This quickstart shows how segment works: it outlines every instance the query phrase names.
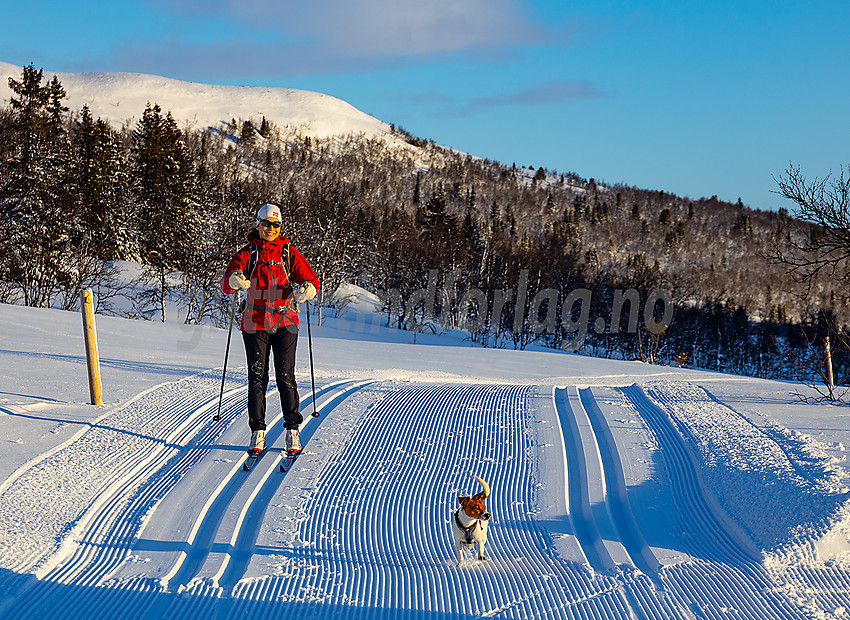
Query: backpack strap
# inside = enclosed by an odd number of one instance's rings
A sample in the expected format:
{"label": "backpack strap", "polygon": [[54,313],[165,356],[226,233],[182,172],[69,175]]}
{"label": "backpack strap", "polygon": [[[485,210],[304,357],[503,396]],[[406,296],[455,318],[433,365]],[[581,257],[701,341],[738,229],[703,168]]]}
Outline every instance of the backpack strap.
{"label": "backpack strap", "polygon": [[284,244],[281,250],[280,260],[276,261],[258,261],[258,247],[253,243],[249,243],[248,247],[249,251],[248,278],[250,280],[253,273],[258,265],[268,265],[266,266],[278,265],[282,266],[288,282],[292,287],[291,280],[292,259],[290,249],[291,244],[288,242]]}

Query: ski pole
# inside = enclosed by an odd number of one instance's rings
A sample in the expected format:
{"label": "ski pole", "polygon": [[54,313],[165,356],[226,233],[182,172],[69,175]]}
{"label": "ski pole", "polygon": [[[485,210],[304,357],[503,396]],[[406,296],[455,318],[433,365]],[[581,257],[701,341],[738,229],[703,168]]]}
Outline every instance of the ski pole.
{"label": "ski pole", "polygon": [[224,366],[222,376],[220,396],[218,406],[218,411],[214,417],[214,421],[220,421],[221,417],[221,412],[227,365],[233,325],[236,310],[239,300],[239,293],[237,290],[234,294],[234,301],[231,310],[228,331],[226,350],[224,360]]}
{"label": "ski pole", "polygon": [[313,408],[312,417],[319,417],[319,414],[316,409],[316,398],[315,381],[313,359],[312,340],[311,335],[309,301],[306,302],[306,314],[308,330],[308,343],[310,364],[312,391],[312,398]]}

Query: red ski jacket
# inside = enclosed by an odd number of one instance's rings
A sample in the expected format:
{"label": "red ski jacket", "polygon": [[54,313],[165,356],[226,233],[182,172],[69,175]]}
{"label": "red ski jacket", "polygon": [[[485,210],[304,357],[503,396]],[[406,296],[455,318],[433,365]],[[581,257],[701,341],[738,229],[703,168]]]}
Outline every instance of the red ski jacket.
{"label": "red ski jacket", "polygon": [[[228,284],[231,274],[240,269],[250,280],[251,286],[247,293],[247,299],[241,320],[241,331],[268,331],[298,324],[298,316],[292,296],[293,287],[310,281],[319,291],[319,282],[315,273],[301,253],[292,246],[287,238],[280,237],[270,242],[261,239],[253,228],[249,233],[249,243],[232,257],[221,281],[221,287],[224,293],[229,295],[235,292]],[[252,262],[252,249],[255,257]]]}

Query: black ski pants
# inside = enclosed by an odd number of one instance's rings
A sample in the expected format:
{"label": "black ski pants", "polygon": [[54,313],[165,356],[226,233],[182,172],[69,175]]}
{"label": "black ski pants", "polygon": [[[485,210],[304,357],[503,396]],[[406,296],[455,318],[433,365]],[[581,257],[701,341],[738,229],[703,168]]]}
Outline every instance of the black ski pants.
{"label": "black ski pants", "polygon": [[295,377],[295,358],[298,332],[296,327],[287,327],[272,333],[264,331],[242,332],[245,345],[248,370],[248,405],[249,425],[252,431],[266,429],[266,396],[269,380],[269,368],[270,354],[273,354],[276,382],[281,401],[285,429],[298,429],[303,419],[299,411],[299,399]]}

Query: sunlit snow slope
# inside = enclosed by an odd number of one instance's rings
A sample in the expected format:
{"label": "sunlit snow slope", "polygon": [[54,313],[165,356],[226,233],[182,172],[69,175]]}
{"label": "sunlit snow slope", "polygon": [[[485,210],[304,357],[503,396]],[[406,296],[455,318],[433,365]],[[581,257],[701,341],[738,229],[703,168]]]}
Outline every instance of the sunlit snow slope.
{"label": "sunlit snow slope", "polygon": [[[218,128],[234,119],[238,122],[251,119],[258,127],[264,117],[280,127],[321,138],[350,134],[363,134],[370,137],[390,133],[388,125],[363,113],[340,99],[315,92],[283,88],[212,85],[182,81],[151,75],[128,73],[54,73],[45,67],[45,81],[56,75],[68,94],[65,104],[76,113],[87,104],[93,116],[109,120],[117,127],[128,121],[131,127],[141,116],[147,103],[160,105],[164,113],[170,111],[181,128],[187,124],[199,129],[210,127]],[[8,78],[21,79],[22,68],[0,61],[0,105],[7,105],[12,92],[8,84]]]}

